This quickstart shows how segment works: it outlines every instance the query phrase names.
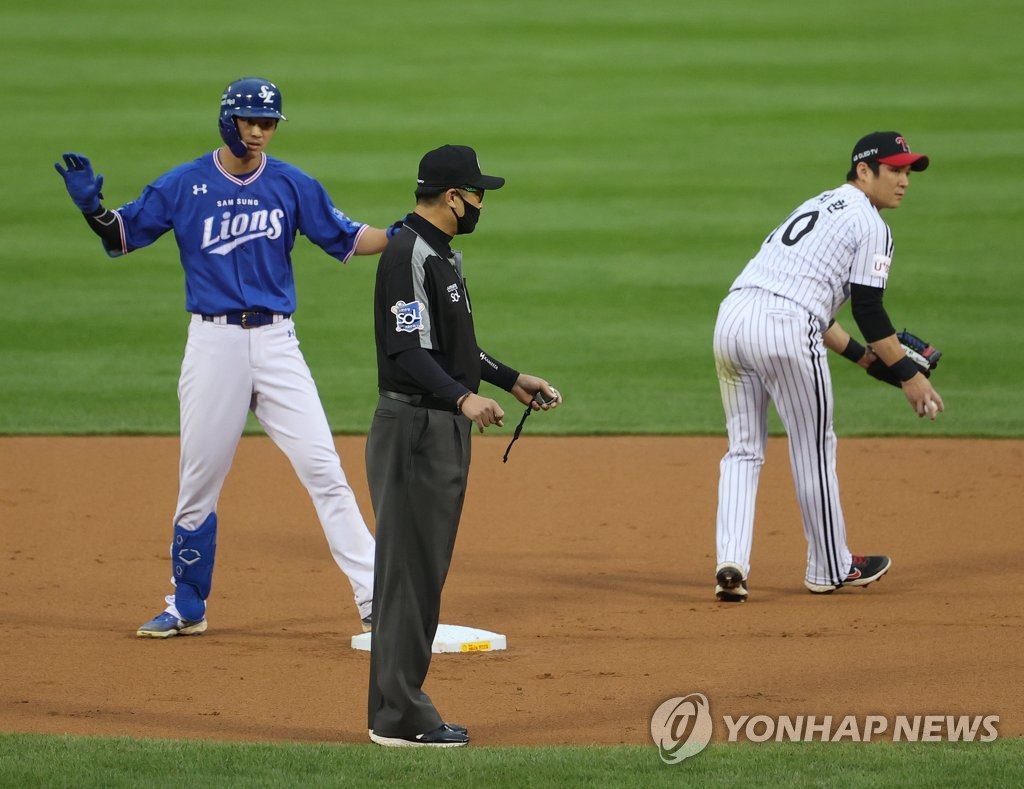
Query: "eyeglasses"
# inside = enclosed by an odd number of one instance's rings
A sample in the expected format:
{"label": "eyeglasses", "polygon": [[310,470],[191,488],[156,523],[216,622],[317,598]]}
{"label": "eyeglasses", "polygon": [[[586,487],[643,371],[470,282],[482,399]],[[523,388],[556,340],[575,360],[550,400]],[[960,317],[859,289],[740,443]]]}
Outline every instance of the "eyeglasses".
{"label": "eyeglasses", "polygon": [[485,195],[485,190],[479,188],[467,186],[461,186],[457,189],[477,195],[480,202],[482,203]]}

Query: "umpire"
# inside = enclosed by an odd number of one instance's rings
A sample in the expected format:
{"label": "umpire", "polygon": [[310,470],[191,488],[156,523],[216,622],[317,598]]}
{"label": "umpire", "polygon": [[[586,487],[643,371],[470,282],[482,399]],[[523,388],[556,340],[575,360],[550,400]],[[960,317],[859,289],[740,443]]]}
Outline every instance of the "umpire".
{"label": "umpire", "polygon": [[[495,360],[478,346],[460,254],[449,247],[454,235],[472,233],[477,223],[486,191],[503,187],[504,178],[483,175],[473,148],[447,144],[424,155],[419,166],[415,208],[380,257],[376,278],[374,309],[380,397],[366,443],[366,468],[376,523],[374,613],[368,700],[369,739],[383,746],[457,747],[470,742],[466,728],[445,722],[423,690],[439,620],[441,594],[450,565],[468,480],[471,429],[503,424],[504,411],[497,401],[477,394],[481,379],[512,393],[522,403],[544,411],[561,403],[560,395],[543,379],[521,373]],[[541,405],[533,399],[539,391],[552,402]]]}

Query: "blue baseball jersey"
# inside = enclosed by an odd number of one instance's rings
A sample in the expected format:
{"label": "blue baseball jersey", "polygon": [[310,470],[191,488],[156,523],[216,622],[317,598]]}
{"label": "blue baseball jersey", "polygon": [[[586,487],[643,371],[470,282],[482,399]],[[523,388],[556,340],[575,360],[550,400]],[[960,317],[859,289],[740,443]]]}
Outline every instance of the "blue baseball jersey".
{"label": "blue baseball jersey", "polygon": [[322,184],[298,168],[262,153],[259,168],[241,178],[224,170],[215,151],[169,171],[145,188],[139,198],[115,210],[121,229],[122,255],[150,244],[173,229],[185,275],[186,309],[192,313],[217,314],[255,309],[292,314],[297,306],[291,254],[297,232],[343,263],[351,257],[367,225],[353,221],[335,207]]}

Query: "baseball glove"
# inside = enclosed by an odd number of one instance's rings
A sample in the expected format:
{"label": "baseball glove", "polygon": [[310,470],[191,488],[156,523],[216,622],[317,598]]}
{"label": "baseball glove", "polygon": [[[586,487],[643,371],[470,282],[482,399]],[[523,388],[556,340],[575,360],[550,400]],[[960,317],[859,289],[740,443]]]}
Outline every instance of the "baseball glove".
{"label": "baseball glove", "polygon": [[[924,340],[904,329],[896,335],[906,355],[919,369],[926,377],[930,377],[932,370],[934,370],[942,356],[942,352],[934,347]],[[897,387],[901,387],[901,382],[892,371],[881,359],[876,359],[867,368],[868,374],[882,381]]]}

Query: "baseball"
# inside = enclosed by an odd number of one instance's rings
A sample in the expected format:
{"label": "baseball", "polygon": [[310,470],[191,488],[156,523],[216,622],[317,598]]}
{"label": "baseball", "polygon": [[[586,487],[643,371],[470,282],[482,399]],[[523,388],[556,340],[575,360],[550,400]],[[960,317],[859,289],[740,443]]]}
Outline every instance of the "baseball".
{"label": "baseball", "polygon": [[938,404],[933,401],[928,401],[925,406],[925,410],[926,414],[931,420],[935,419],[938,413]]}

